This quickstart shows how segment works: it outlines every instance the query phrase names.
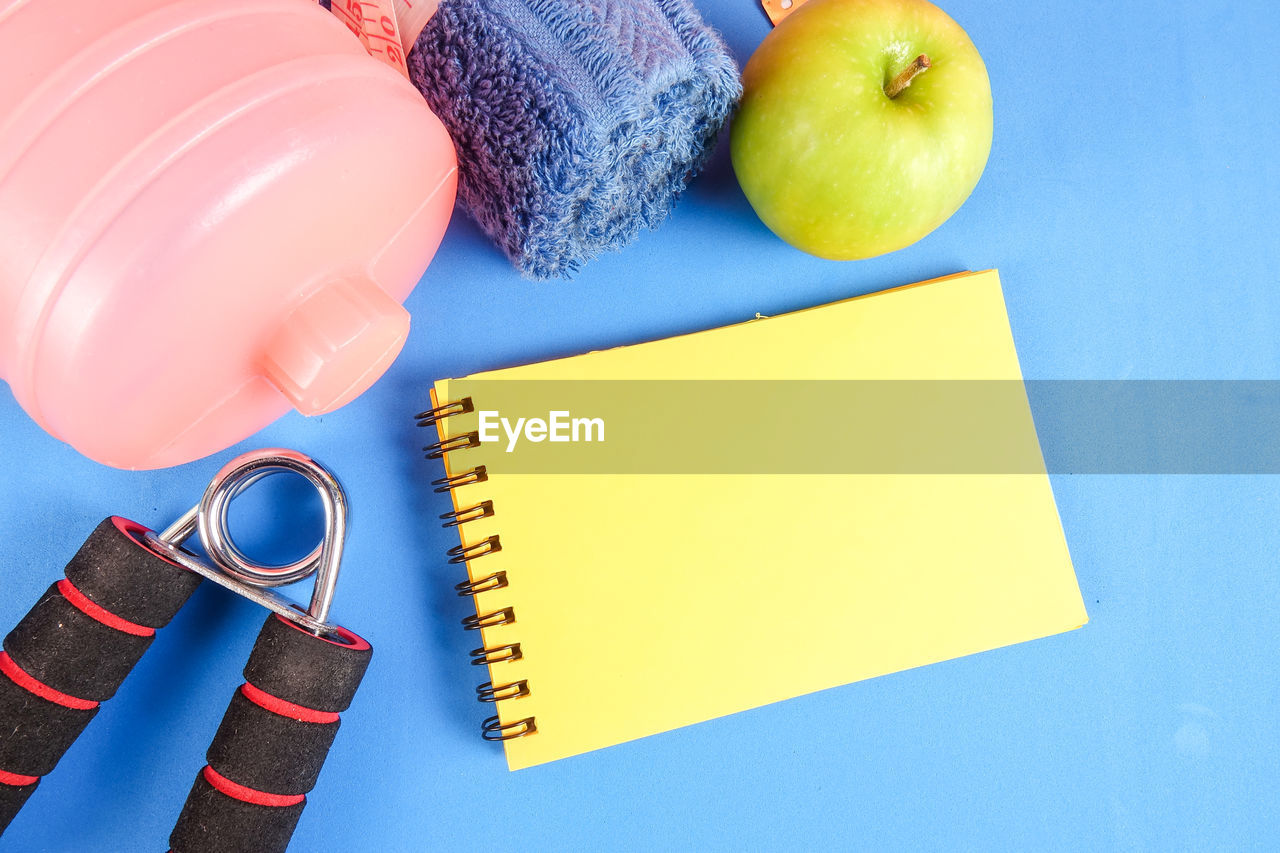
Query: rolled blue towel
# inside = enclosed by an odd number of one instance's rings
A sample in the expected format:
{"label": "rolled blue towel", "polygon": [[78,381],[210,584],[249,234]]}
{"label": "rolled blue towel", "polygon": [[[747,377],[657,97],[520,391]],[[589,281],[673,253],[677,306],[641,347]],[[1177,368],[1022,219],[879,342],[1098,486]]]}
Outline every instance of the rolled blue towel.
{"label": "rolled blue towel", "polygon": [[603,251],[619,249],[664,219],[691,177],[702,166],[742,90],[737,67],[717,33],[706,25],[688,0],[443,0],[409,56],[410,75],[451,134],[459,155],[459,196],[470,213],[524,275],[535,278],[563,277]]}

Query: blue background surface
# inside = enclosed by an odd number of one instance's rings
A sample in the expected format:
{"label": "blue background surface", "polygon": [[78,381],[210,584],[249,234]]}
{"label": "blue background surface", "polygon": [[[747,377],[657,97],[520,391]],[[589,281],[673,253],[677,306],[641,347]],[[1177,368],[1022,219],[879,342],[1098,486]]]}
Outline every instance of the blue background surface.
{"label": "blue background surface", "polygon": [[[1053,485],[1092,623],[1077,632],[849,686],[526,771],[508,774],[499,749],[482,741],[461,617],[469,611],[441,554],[456,540],[434,520],[448,505],[425,485],[439,470],[421,460],[411,419],[435,378],[681,333],[813,305],[963,269],[1000,268],[1017,346],[1027,378],[1280,378],[1280,242],[1277,237],[1280,10],[1271,2],[995,4],[950,0],[944,6],[968,31],[988,64],[996,107],[995,142],[983,181],[960,212],[923,242],[881,259],[840,264],[807,257],[781,243],[758,222],[736,185],[724,145],[665,225],[621,253],[594,261],[571,282],[522,282],[463,214],[456,217],[432,266],[408,304],[417,325],[403,356],[374,390],[338,413],[311,420],[292,415],[218,457],[163,472],[125,473],[97,466],[38,430],[0,385],[0,626],[16,624],[99,519],[114,512],[160,528],[194,502],[215,468],[238,451],[268,445],[298,447],[332,466],[346,485],[355,514],[334,615],[373,641],[377,654],[295,835],[294,850],[798,849],[803,847],[1274,848],[1280,836],[1280,690],[1277,686],[1280,483],[1275,478],[1211,476],[1055,476]],[[263,619],[260,609],[214,588],[201,588],[15,821],[0,848],[27,851],[161,851]],[[769,28],[750,0],[699,0],[743,63]],[[281,515],[308,527],[307,502]]]}

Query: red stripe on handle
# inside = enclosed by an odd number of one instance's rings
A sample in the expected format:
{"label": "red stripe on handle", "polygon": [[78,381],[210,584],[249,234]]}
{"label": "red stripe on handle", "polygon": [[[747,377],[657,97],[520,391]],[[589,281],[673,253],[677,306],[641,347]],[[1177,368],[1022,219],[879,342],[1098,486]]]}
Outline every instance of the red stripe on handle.
{"label": "red stripe on handle", "polygon": [[336,722],[341,718],[339,713],[316,710],[282,699],[266,692],[246,681],[240,688],[243,695],[253,703],[278,715],[304,722],[325,724]]}
{"label": "red stripe on handle", "polygon": [[100,705],[97,701],[86,700],[65,694],[35,679],[20,668],[6,652],[0,651],[0,670],[16,684],[31,693],[45,700],[76,710],[92,710]]}
{"label": "red stripe on handle", "polygon": [[272,807],[283,807],[292,806],[304,802],[306,798],[304,794],[292,795],[280,795],[264,792],[235,783],[218,773],[211,767],[207,765],[203,769],[203,774],[207,782],[218,791],[228,796],[241,801],[253,804]]}
{"label": "red stripe on handle", "polygon": [[0,784],[18,787],[30,785],[38,782],[40,777],[23,775],[0,770]]}
{"label": "red stripe on handle", "polygon": [[79,610],[98,622],[123,633],[141,637],[151,637],[155,635],[155,629],[140,625],[122,618],[97,604],[86,596],[68,579],[64,578],[57,583],[57,588],[64,598]]}
{"label": "red stripe on handle", "polygon": [[127,536],[150,554],[159,558],[172,565],[182,568],[180,564],[176,562],[149,545],[146,539],[146,534],[153,532],[148,528],[136,522],[117,516],[112,516],[111,520],[115,527],[123,534]]}
{"label": "red stripe on handle", "polygon": [[371,646],[367,640],[340,626],[331,626],[331,630],[336,638],[316,635],[304,628],[300,624],[277,613],[274,617],[287,626],[312,638],[338,646],[351,648],[355,650],[370,650]]}

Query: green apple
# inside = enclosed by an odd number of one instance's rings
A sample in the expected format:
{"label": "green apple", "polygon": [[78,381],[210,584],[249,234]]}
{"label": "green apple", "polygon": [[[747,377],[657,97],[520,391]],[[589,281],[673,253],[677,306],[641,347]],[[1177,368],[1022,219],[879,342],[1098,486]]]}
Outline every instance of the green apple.
{"label": "green apple", "polygon": [[813,255],[841,260],[871,257],[910,245],[934,230],[958,209],[976,186],[990,151],[993,124],[990,86],[984,63],[962,27],[927,0],[810,0],[781,22],[763,41],[743,70],[744,95],[731,130],[731,160],[745,195],[763,222],[785,241]]}

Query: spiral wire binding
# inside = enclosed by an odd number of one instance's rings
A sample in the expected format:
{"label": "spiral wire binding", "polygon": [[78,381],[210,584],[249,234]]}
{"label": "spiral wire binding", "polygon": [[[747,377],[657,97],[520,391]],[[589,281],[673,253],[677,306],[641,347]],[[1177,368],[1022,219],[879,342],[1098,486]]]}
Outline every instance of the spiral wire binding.
{"label": "spiral wire binding", "polygon": [[[483,720],[481,734],[486,741],[505,741],[534,734],[537,730],[535,717],[527,717],[504,724],[498,714]],[[476,692],[478,701],[490,704],[529,696],[531,691],[527,680],[498,684],[492,680],[478,686]],[[419,427],[433,427],[450,417],[475,411],[470,396],[447,402],[419,413],[414,417]],[[452,547],[447,552],[449,564],[463,564],[502,551],[499,535],[492,535],[477,543]],[[524,656],[519,642],[492,647],[483,646],[470,651],[471,665],[491,665],[521,660]],[[495,512],[492,501],[484,501],[439,515],[444,528],[458,528],[469,522],[494,516]],[[480,441],[478,432],[468,432],[428,444],[423,449],[427,459],[442,459],[446,454],[479,446]],[[507,607],[485,613],[477,611],[461,620],[465,630],[477,630],[516,623],[514,608]],[[464,597],[507,587],[509,582],[505,571],[499,570],[474,580],[469,579],[455,585],[456,594]],[[435,480],[431,484],[437,493],[452,492],[460,487],[488,481],[486,466],[478,465],[470,470]]]}
{"label": "spiral wire binding", "polygon": [[461,545],[450,548],[446,553],[451,558],[447,561],[452,564],[464,564],[476,559],[501,550],[501,544],[499,535],[491,535],[481,542],[470,545]]}
{"label": "spiral wire binding", "polygon": [[520,680],[515,682],[495,686],[492,681],[483,683],[476,688],[478,701],[492,703],[508,699],[522,698],[529,695],[528,680]]}
{"label": "spiral wire binding", "polygon": [[435,492],[440,493],[446,493],[465,485],[487,481],[487,468],[483,465],[479,465],[469,471],[435,480],[431,482]]}
{"label": "spiral wire binding", "polygon": [[473,581],[469,580],[456,584],[454,588],[460,597],[474,596],[478,593],[506,587],[508,583],[505,571],[499,571]]}
{"label": "spiral wire binding", "polygon": [[478,431],[473,431],[431,443],[423,448],[427,459],[442,459],[446,453],[477,447],[481,444]]}
{"label": "spiral wire binding", "polygon": [[492,501],[485,500],[478,504],[466,508],[445,513],[439,516],[443,521],[442,526],[447,528],[460,526],[466,522],[494,515]]}
{"label": "spiral wire binding", "polygon": [[415,418],[419,427],[429,427],[451,416],[473,412],[474,406],[471,397],[465,397],[460,400],[446,403],[418,413]]}
{"label": "spiral wire binding", "polygon": [[472,658],[471,665],[485,665],[493,663],[518,660],[522,658],[522,651],[519,643],[513,643],[493,648],[483,647],[471,650],[469,654]]}
{"label": "spiral wire binding", "polygon": [[490,628],[515,623],[515,614],[512,608],[508,607],[483,614],[470,614],[461,621],[466,630],[479,630],[485,628]]}

